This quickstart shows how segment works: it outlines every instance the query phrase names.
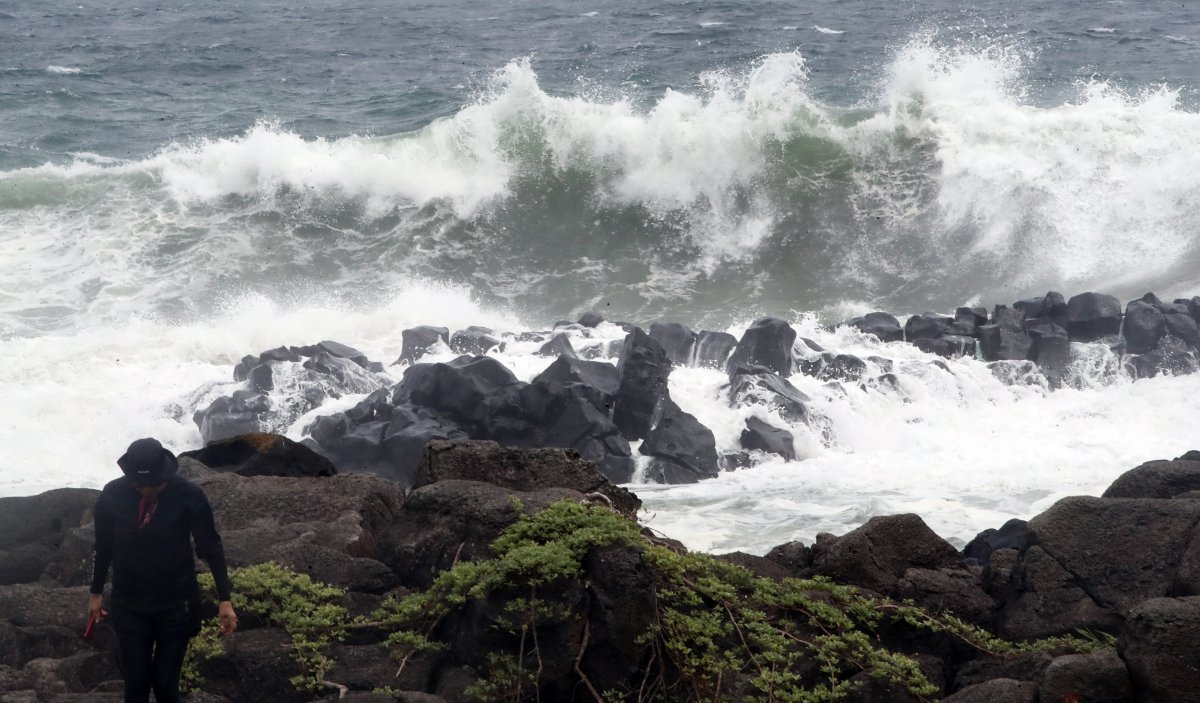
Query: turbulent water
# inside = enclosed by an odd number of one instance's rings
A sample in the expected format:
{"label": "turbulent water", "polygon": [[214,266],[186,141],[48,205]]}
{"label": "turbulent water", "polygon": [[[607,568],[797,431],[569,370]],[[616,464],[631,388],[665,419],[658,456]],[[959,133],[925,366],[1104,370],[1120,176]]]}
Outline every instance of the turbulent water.
{"label": "turbulent water", "polygon": [[[1098,492],[1124,468],[1192,448],[1186,432],[1200,380],[1191,377],[1132,382],[1106,379],[1098,350],[1079,350],[1076,388],[1050,393],[1037,385],[1004,385],[973,359],[933,368],[912,348],[877,349],[857,335],[821,326],[871,308],[907,313],[1093,289],[1122,296],[1200,294],[1200,112],[1193,84],[1200,71],[1200,7],[1137,3],[849,3],[537,2],[317,3],[301,6],[256,0],[233,7],[110,2],[104,7],[0,0],[0,442],[0,495],[104,482],[128,440],[153,434],[180,451],[200,443],[190,413],[226,381],[239,357],[276,346],[336,338],[386,363],[397,357],[401,329],[417,324],[535,329],[589,309],[639,323],[666,319],[738,333],[760,313],[785,316],[823,345],[898,359],[902,394],[832,389],[797,376],[827,424],[824,434],[794,427],[803,461],[764,464],[690,487],[639,486],[658,528],[698,548],[762,550],[787,539],[848,530],[872,515],[915,510],[945,536],[962,539],[1013,516],[1030,516],[1064,494]],[[672,394],[732,450],[748,410],[722,403],[720,373],[689,368],[671,376]],[[529,378],[546,362],[512,350],[501,357]]]}

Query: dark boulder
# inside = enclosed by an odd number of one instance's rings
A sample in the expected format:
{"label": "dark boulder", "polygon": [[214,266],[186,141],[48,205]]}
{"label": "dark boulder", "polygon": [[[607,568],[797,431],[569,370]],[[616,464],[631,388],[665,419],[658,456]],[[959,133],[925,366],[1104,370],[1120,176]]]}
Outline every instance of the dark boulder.
{"label": "dark boulder", "polygon": [[1074,497],[1063,499],[1028,523],[1030,545],[1013,575],[1013,592],[1008,595],[999,621],[1004,635],[1022,638],[1068,633],[1080,627],[1115,632],[1127,610],[1144,600],[1200,588],[1200,581],[1182,576],[1183,546],[1190,543],[1200,514],[1200,502],[1117,498]]}
{"label": "dark boulder", "polygon": [[391,418],[384,431],[378,455],[383,461],[371,469],[364,469],[397,482],[406,488],[412,486],[418,465],[426,445],[433,441],[466,439],[469,435],[462,428],[445,418],[425,409],[400,406],[394,409]]}
{"label": "dark boulder", "polygon": [[944,703],[1037,703],[1038,689],[1037,683],[1012,679],[993,679],[964,688],[946,698],[942,699]]}
{"label": "dark boulder", "polygon": [[685,325],[678,323],[653,323],[650,328],[649,335],[661,344],[668,357],[673,364],[683,366],[691,366],[691,361],[698,336],[695,332]]}
{"label": "dark boulder", "polygon": [[324,354],[337,358],[348,360],[369,371],[382,371],[380,367],[369,360],[365,354],[357,349],[335,341],[326,340],[316,344],[290,348],[290,351],[305,357],[314,357]]}
{"label": "dark boulder", "polygon": [[998,529],[989,529],[980,533],[963,548],[963,558],[968,559],[973,559],[980,564],[987,564],[992,552],[1001,549],[1023,549],[1028,542],[1028,535],[1027,522],[1019,519],[1010,519]]}
{"label": "dark boulder", "polygon": [[1127,351],[1131,354],[1143,354],[1154,350],[1166,333],[1166,326],[1163,314],[1158,306],[1141,300],[1129,302],[1126,308],[1123,329],[1123,335],[1127,342]]}
{"label": "dark boulder", "polygon": [[1070,342],[1065,329],[1053,324],[1045,324],[1029,325],[1029,335],[1033,341],[1029,351],[1029,358],[1036,363],[1052,389],[1061,387],[1066,376],[1071,362]]}
{"label": "dark boulder", "polygon": [[954,322],[954,318],[948,317],[927,312],[919,315],[914,315],[907,320],[904,327],[904,336],[907,341],[912,342],[921,339],[936,339],[951,332],[951,327]]}
{"label": "dark boulder", "polygon": [[90,522],[99,492],[90,489],[62,488],[32,496],[0,498],[0,585],[35,582],[39,580],[47,566],[55,556],[72,530]]}
{"label": "dark boulder", "polygon": [[564,356],[570,358],[577,358],[577,354],[571,343],[568,335],[564,334],[556,334],[552,339],[544,344],[538,349],[537,354],[541,356],[551,356],[555,357]]}
{"label": "dark boulder", "polygon": [[1069,314],[1069,307],[1067,302],[1061,294],[1056,292],[1048,292],[1045,296],[1023,300],[1014,303],[1013,308],[1024,312],[1026,329],[1034,325],[1047,323],[1057,325],[1065,330],[1068,326]]}
{"label": "dark boulder", "polygon": [[988,323],[986,310],[982,308],[958,307],[955,312],[954,320],[947,332],[952,335],[973,337],[977,335],[977,327]]}
{"label": "dark boulder", "polygon": [[866,363],[857,357],[849,354],[838,354],[818,372],[817,378],[821,380],[834,380],[857,381],[864,373],[866,369]]}
{"label": "dark boulder", "polygon": [[794,577],[802,577],[809,572],[812,560],[812,550],[802,542],[794,541],[773,547],[764,558],[774,562]]}
{"label": "dark boulder", "polygon": [[670,360],[661,344],[638,327],[625,338],[618,370],[620,382],[614,406],[613,421],[627,440],[643,439],[651,428],[657,407],[662,400],[669,397],[668,380],[672,367]]}
{"label": "dark boulder", "polygon": [[695,343],[693,359],[696,366],[712,368],[725,368],[726,362],[736,346],[738,341],[733,335],[723,332],[703,331],[699,333]]}
{"label": "dark boulder", "polygon": [[911,600],[927,611],[934,613],[951,613],[973,624],[986,627],[990,625],[996,604],[980,585],[978,576],[972,571],[959,567],[937,569],[919,568],[906,569],[894,586],[894,596],[902,600]]}
{"label": "dark boulder", "polygon": [[740,443],[743,448],[749,450],[756,450],[778,455],[789,461],[796,460],[793,434],[787,430],[775,427],[760,419],[752,416],[745,420],[746,429],[741,432]]}
{"label": "dark boulder", "polygon": [[313,436],[305,442],[309,448],[325,457],[342,471],[371,473],[397,480],[401,480],[386,464],[382,449],[384,436],[389,424],[384,420],[371,421],[355,424],[343,413],[320,418],[313,426]]}
{"label": "dark boulder", "polygon": [[249,377],[249,372],[256,367],[273,362],[298,362],[302,359],[295,347],[281,347],[265,351],[258,356],[250,355],[245,357],[235,366],[233,374],[235,381],[246,381]]}
{"label": "dark boulder", "polygon": [[1091,342],[1120,332],[1122,316],[1121,307],[1118,299],[1112,296],[1090,292],[1072,296],[1068,303],[1067,330],[1072,341]]}
{"label": "dark boulder", "polygon": [[205,443],[239,435],[273,430],[276,423],[272,413],[273,407],[267,396],[257,390],[243,389],[234,392],[231,396],[223,396],[216,399],[207,408],[194,412],[193,419]]}
{"label": "dark boulder", "polygon": [[874,335],[883,342],[904,341],[904,332],[895,316],[885,312],[870,312],[863,316],[851,320],[844,324],[857,328],[862,333]]}
{"label": "dark boulder", "polygon": [[231,566],[242,566],[274,560],[325,582],[356,590],[384,592],[397,583],[383,563],[377,545],[382,534],[399,518],[405,499],[403,489],[393,482],[367,475],[341,474],[321,479],[262,476],[245,477],[229,473],[218,473],[187,457],[180,460],[180,472],[201,487],[208,497]]}
{"label": "dark boulder", "polygon": [[1196,460],[1178,459],[1173,461],[1161,460],[1147,462],[1124,473],[1115,480],[1101,496],[1105,498],[1150,498],[1165,499],[1174,498],[1182,494],[1200,490],[1200,456]]}
{"label": "dark boulder", "polygon": [[646,436],[639,450],[644,455],[656,458],[648,473],[653,480],[664,483],[693,483],[702,479],[716,477],[720,471],[713,433],[693,416],[685,412],[668,398],[661,402],[652,427]]}
{"label": "dark boulder", "polygon": [[[644,636],[658,621],[658,601],[656,576],[636,548],[614,546],[592,550],[583,560],[584,577],[588,586],[587,616],[589,620],[587,654],[580,662],[580,668],[592,683],[602,691],[633,690],[635,681],[640,684],[642,668],[651,645]],[[569,676],[561,686],[562,694],[556,700],[569,700],[569,695],[577,690],[577,677]],[[572,648],[573,659],[579,656],[579,650]]]}
{"label": "dark boulder", "polygon": [[812,400],[786,380],[773,373],[764,371],[760,373],[751,373],[739,374],[732,377],[729,389],[729,403],[734,406],[743,406],[749,404],[764,404],[780,413],[785,420],[795,423],[808,423],[809,413],[807,405]]}
{"label": "dark boulder", "polygon": [[914,568],[935,569],[957,566],[959,560],[958,553],[954,547],[937,535],[915,513],[871,518],[866,524],[833,541],[825,548],[813,550],[813,567],[817,574],[827,576],[835,581],[856,585],[886,595],[893,594],[898,583],[907,570]]}
{"label": "dark boulder", "polygon": [[605,317],[594,311],[585,312],[578,320],[577,324],[587,328],[594,328],[605,321]]}
{"label": "dark boulder", "polygon": [[1039,701],[1068,701],[1073,697],[1077,700],[1098,703],[1134,703],[1134,693],[1126,665],[1113,649],[1104,649],[1092,653],[1066,655],[1055,658],[1047,668],[1039,688]]}
{"label": "dark boulder", "polygon": [[1181,340],[1194,349],[1200,345],[1200,328],[1189,313],[1172,312],[1164,315],[1165,328],[1167,335]]}
{"label": "dark boulder", "polygon": [[1156,703],[1191,703],[1200,689],[1200,597],[1193,596],[1182,598],[1157,598],[1144,601],[1133,608],[1119,639],[1119,651],[1128,668],[1134,688],[1139,692],[1139,699]]}
{"label": "dark boulder", "polygon": [[417,361],[439,343],[449,345],[449,331],[446,327],[420,326],[413,328],[402,330],[402,351],[395,363],[413,363]]}
{"label": "dark boulder", "polygon": [[493,349],[503,352],[506,345],[502,340],[494,336],[492,330],[485,328],[470,327],[456,332],[450,337],[449,343],[450,349],[457,353],[478,356],[483,356]]}
{"label": "dark boulder", "polygon": [[1170,336],[1165,336],[1159,340],[1155,349],[1145,354],[1125,356],[1124,363],[1135,378],[1151,378],[1161,374],[1176,376],[1194,373],[1200,368],[1194,351],[1183,340]]}
{"label": "dark boulder", "polygon": [[607,362],[583,360],[566,356],[561,356],[535,378],[534,383],[543,382],[560,385],[580,383],[594,388],[610,400],[615,397],[620,385],[620,376],[616,366]]}
{"label": "dark boulder", "polygon": [[301,674],[300,667],[290,652],[291,637],[280,628],[256,628],[238,632],[236,647],[227,647],[225,653],[199,664],[198,673],[205,678],[205,691],[232,701],[269,701],[281,703],[301,703],[312,699],[311,694],[298,690],[291,682],[291,678]]}
{"label": "dark boulder", "polygon": [[625,515],[634,515],[642,504],[635,494],[610,482],[597,469],[594,463],[583,459],[573,451],[554,448],[519,449],[503,447],[494,441],[435,441],[426,446],[412,488],[419,488],[443,480],[464,480],[485,482],[496,486],[526,492],[550,488],[568,488],[583,494],[601,493],[614,508]]}
{"label": "dark boulder", "polygon": [[210,442],[202,449],[185,452],[180,455],[190,457],[217,471],[235,473],[242,476],[308,476],[312,477],[331,476],[337,473],[337,469],[329,460],[303,445],[280,435],[264,433],[254,433]]}
{"label": "dark boulder", "polygon": [[977,327],[989,323],[989,317],[986,308],[982,307],[970,307],[964,306],[956,309],[955,316],[955,323],[961,325],[969,325],[973,327]]}
{"label": "dark boulder", "polygon": [[946,358],[954,358],[975,355],[976,341],[973,337],[957,335],[947,335],[935,338],[920,338],[914,341],[914,346],[926,353],[932,354]]}
{"label": "dark boulder", "polygon": [[727,370],[731,373],[740,366],[762,366],[773,372],[786,377],[793,373],[793,356],[792,349],[796,339],[796,332],[786,321],[776,318],[767,317],[756,321],[743,335],[727,363]]}
{"label": "dark boulder", "polygon": [[392,403],[398,405],[407,403],[441,412],[459,423],[477,420],[484,400],[502,388],[518,385],[518,381],[514,374],[502,363],[491,357],[480,356],[453,361],[448,364],[417,364],[406,369],[401,381],[393,388]]}
{"label": "dark boulder", "polygon": [[1004,305],[997,305],[994,309],[991,324],[996,325],[1001,328],[1012,331],[1023,332],[1025,328],[1025,314],[1024,310],[1017,308],[1010,308]]}
{"label": "dark boulder", "polygon": [[608,415],[609,397],[592,387],[584,384],[559,385],[545,382],[535,382],[508,388],[488,398],[480,408],[476,422],[470,428],[471,438],[492,440],[511,447],[555,447],[573,449],[585,459],[595,462],[605,476],[617,483],[629,482],[634,467],[629,445]]}
{"label": "dark boulder", "polygon": [[1026,360],[1033,344],[1032,338],[1022,330],[1000,324],[991,324],[978,327],[979,343],[980,350],[984,360],[993,361]]}
{"label": "dark boulder", "polygon": [[553,488],[524,492],[475,481],[443,480],[413,490],[406,496],[404,507],[397,519],[381,536],[377,544],[382,553],[382,559],[399,577],[406,588],[429,588],[437,573],[460,561],[472,561],[491,557],[490,546],[497,536],[525,514],[534,514],[561,500],[583,501],[584,495],[571,489]]}

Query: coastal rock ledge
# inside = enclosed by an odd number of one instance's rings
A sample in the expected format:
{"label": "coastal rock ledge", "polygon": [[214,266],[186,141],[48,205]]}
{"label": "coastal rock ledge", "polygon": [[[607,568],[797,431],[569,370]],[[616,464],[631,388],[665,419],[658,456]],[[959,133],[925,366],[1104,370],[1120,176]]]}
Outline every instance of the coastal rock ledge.
{"label": "coastal rock ledge", "polygon": [[[609,481],[595,463],[568,449],[513,448],[476,440],[437,440],[422,448],[410,490],[379,476],[339,472],[283,438],[258,434],[181,457],[181,473],[206,489],[233,566],[253,570],[269,562],[335,587],[324,611],[342,613],[345,622],[324,626],[317,659],[292,656],[302,630],[271,613],[243,614],[243,629],[215,655],[196,658],[192,703],[289,701],[666,700],[760,700],[762,691],[812,693],[812,700],[1055,703],[1167,703],[1195,701],[1200,677],[1200,453],[1145,464],[1124,474],[1100,497],[1068,497],[1026,523],[1017,519],[980,535],[960,552],[913,514],[876,517],[845,535],[780,545],[766,554],[691,555],[679,544],[637,524],[638,497]],[[92,642],[81,640],[96,490],[59,489],[36,496],[0,499],[0,703],[122,700],[114,636],[106,623]],[[396,637],[386,625],[424,611],[418,638]],[[824,698],[820,684],[837,679],[837,696]],[[706,661],[720,674],[691,666]]]}

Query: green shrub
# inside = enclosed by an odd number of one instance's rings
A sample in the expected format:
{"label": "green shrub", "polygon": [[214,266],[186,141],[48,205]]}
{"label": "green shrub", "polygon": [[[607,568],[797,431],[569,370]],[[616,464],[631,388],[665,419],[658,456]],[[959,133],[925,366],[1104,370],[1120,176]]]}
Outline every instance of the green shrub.
{"label": "green shrub", "polygon": [[[344,593],[272,563],[236,570],[234,604],[240,613],[256,616],[284,629],[292,638],[292,652],[304,672],[292,681],[299,689],[316,690],[327,687],[328,645],[344,636],[348,628],[380,630],[402,669],[415,654],[445,649],[435,636],[437,625],[472,602],[499,596],[503,606],[491,626],[512,636],[512,650],[488,652],[479,678],[467,693],[480,701],[518,701],[536,697],[542,674],[538,625],[579,619],[584,633],[578,649],[572,652],[578,684],[596,701],[715,701],[730,700],[823,703],[842,700],[868,677],[881,680],[919,700],[930,700],[938,691],[911,656],[887,649],[878,632],[895,624],[952,637],[991,656],[1004,657],[1037,650],[1089,651],[1112,646],[1111,636],[1088,633],[1025,643],[1008,642],[952,616],[933,614],[909,602],[896,603],[821,578],[774,581],[755,576],[745,569],[704,554],[680,554],[644,536],[637,523],[603,508],[564,500],[534,515],[524,515],[492,543],[490,560],[457,563],[437,576],[429,589],[385,602],[373,615],[350,622],[337,601]],[[625,682],[626,690],[597,691],[579,666],[586,653],[589,613],[574,612],[552,597],[573,583],[586,588],[583,560],[592,550],[616,546],[631,547],[654,578],[655,620],[638,640],[648,654],[636,681]],[[189,651],[188,685],[196,688],[195,662],[221,654],[221,644],[211,623]]]}
{"label": "green shrub", "polygon": [[[273,562],[269,562],[232,570],[231,579],[235,585],[231,601],[240,617],[253,616],[284,630],[291,638],[291,653],[303,672],[291,680],[298,689],[315,691],[328,687],[324,676],[334,663],[327,656],[328,645],[343,638],[349,618],[345,608],[338,604],[345,590],[312,581],[310,577]],[[200,634],[190,645],[182,679],[187,690],[196,690],[204,683],[198,671],[200,663],[224,653],[216,618],[204,625]],[[201,574],[200,579],[202,593],[213,593],[215,588],[211,574]]]}

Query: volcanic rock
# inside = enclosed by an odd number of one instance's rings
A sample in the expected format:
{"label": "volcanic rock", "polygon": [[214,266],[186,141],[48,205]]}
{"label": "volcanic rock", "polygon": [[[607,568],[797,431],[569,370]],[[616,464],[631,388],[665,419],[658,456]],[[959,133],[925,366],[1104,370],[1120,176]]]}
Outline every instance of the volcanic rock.
{"label": "volcanic rock", "polygon": [[487,328],[471,327],[466,329],[455,332],[450,338],[449,343],[450,349],[457,353],[478,356],[486,355],[490,350],[495,349],[502,352],[507,344],[493,335],[493,331]]}
{"label": "volcanic rock", "polygon": [[638,327],[625,338],[618,370],[620,382],[614,406],[613,421],[627,440],[643,439],[651,428],[658,405],[664,399],[669,397],[668,380],[672,367],[671,362],[661,344]]}
{"label": "volcanic rock", "polygon": [[950,333],[954,322],[953,318],[927,312],[919,315],[914,315],[907,320],[904,327],[904,336],[907,341],[912,342],[921,339],[936,339]]}
{"label": "volcanic rock", "polygon": [[724,332],[702,331],[698,336],[694,346],[694,362],[696,366],[714,368],[725,368],[726,362],[736,346],[738,341],[734,336]]}
{"label": "volcanic rock", "polygon": [[1132,354],[1142,354],[1153,351],[1166,333],[1166,324],[1162,313],[1158,306],[1141,300],[1129,302],[1126,308],[1123,330],[1123,335],[1127,341],[1127,351]]}
{"label": "volcanic rock", "polygon": [[734,406],[744,406],[748,404],[764,404],[776,410],[786,420],[793,423],[808,422],[809,414],[807,403],[811,402],[810,398],[786,380],[775,374],[764,370],[759,373],[743,373],[732,377],[729,389],[729,403]]}
{"label": "volcanic rock", "polygon": [[649,475],[659,482],[668,483],[693,483],[705,478],[716,477],[720,471],[713,433],[693,416],[681,409],[668,398],[661,402],[653,426],[639,449],[640,453],[657,458],[649,470]]}
{"label": "volcanic rock", "polygon": [[449,338],[449,331],[446,327],[423,326],[402,330],[402,351],[395,363],[414,363],[440,343],[448,346]]}
{"label": "volcanic rock", "polygon": [[749,450],[757,450],[778,455],[789,461],[796,460],[793,434],[787,430],[775,427],[756,417],[751,416],[745,420],[746,429],[741,432],[740,443],[743,448]]}
{"label": "volcanic rock", "polygon": [[1072,341],[1091,342],[1109,335],[1119,334],[1121,325],[1122,315],[1120,303],[1116,297],[1091,292],[1087,292],[1072,297],[1068,302],[1067,330]]}
{"label": "volcanic rock", "polygon": [[1194,701],[1196,691],[1200,690],[1200,597],[1193,596],[1182,598],[1157,598],[1144,601],[1132,609],[1119,640],[1119,651],[1127,666],[1139,699],[1159,703],[1182,703]]}
{"label": "volcanic rock", "polygon": [[865,334],[871,334],[884,342],[904,341],[904,331],[895,317],[885,312],[871,312],[861,317],[853,319],[844,324],[854,327]]}
{"label": "volcanic rock", "polygon": [[461,480],[478,481],[505,488],[526,492],[550,488],[569,488],[585,495],[595,493],[604,495],[613,508],[626,515],[634,515],[642,504],[635,494],[610,482],[597,469],[594,463],[583,459],[574,451],[555,448],[518,449],[503,447],[492,441],[433,441],[425,448],[413,485],[414,490],[442,480]]}
{"label": "volcanic rock", "polygon": [[789,376],[793,371],[793,358],[792,349],[796,339],[796,332],[786,321],[776,318],[767,317],[757,321],[744,333],[727,364],[727,370],[732,376],[734,370],[741,366],[761,366],[782,376]]}
{"label": "volcanic rock", "polygon": [[698,337],[696,333],[685,325],[678,323],[652,323],[648,335],[658,341],[673,364],[683,366],[689,366]]}
{"label": "volcanic rock", "polygon": [[337,473],[337,469],[329,460],[303,445],[280,435],[264,433],[254,433],[210,442],[202,449],[185,452],[179,455],[190,457],[217,471],[235,473],[242,476],[331,476]]}

